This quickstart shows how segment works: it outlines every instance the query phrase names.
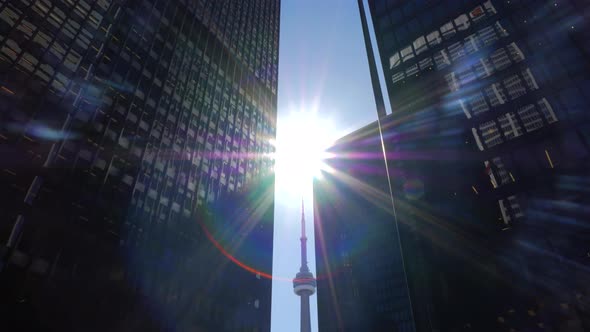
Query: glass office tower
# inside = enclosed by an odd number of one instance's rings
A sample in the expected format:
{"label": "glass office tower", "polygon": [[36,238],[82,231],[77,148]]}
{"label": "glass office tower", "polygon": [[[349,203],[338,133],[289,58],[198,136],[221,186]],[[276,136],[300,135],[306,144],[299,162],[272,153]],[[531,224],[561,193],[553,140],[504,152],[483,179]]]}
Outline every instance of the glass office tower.
{"label": "glass office tower", "polygon": [[[32,329],[87,330],[187,330],[212,331],[246,330],[269,331],[270,325],[271,282],[260,276],[272,271],[273,180],[270,138],[275,138],[280,2],[276,0],[216,1],[153,0],[149,1],[20,0],[0,2],[0,91],[2,167],[0,240],[2,244],[0,272],[3,316],[22,330]],[[250,267],[248,271],[229,261],[233,260]]]}
{"label": "glass office tower", "polygon": [[413,313],[409,295],[408,281],[400,247],[400,231],[394,222],[385,166],[377,124],[373,123],[338,140],[328,151],[335,157],[326,161],[326,169],[319,178],[314,180],[314,206],[318,315],[318,330],[322,332],[333,331],[392,331],[409,332],[415,330]]}
{"label": "glass office tower", "polygon": [[[370,6],[393,116],[399,123],[393,126],[396,138],[390,140],[390,152],[398,155],[392,168],[406,175],[406,180],[423,182],[426,193],[422,203],[431,207],[453,227],[458,227],[450,234],[462,234],[454,243],[463,250],[450,256],[449,267],[482,265],[483,276],[499,275],[498,283],[474,285],[475,290],[486,288],[502,293],[505,299],[487,300],[488,313],[497,305],[497,329],[522,329],[528,326],[558,324],[542,320],[561,315],[574,322],[582,316],[577,310],[554,309],[561,314],[541,313],[559,302],[573,304],[587,292],[589,237],[588,196],[582,188],[589,178],[590,116],[584,110],[590,103],[589,67],[588,62],[590,46],[586,37],[590,29],[584,17],[590,8],[587,1],[392,1],[370,0]],[[444,293],[434,296],[439,308],[459,302],[455,317],[448,313],[438,315],[441,328],[456,328],[460,325],[474,326],[475,317],[485,318],[478,311],[466,315],[465,309],[483,305],[481,299],[469,294],[458,295],[477,274],[465,271],[458,273],[449,271],[437,287],[456,291],[448,292],[449,301],[440,301]],[[463,260],[454,258],[486,248],[486,250]],[[437,270],[444,271],[445,266],[437,266]]]}
{"label": "glass office tower", "polygon": [[[494,331],[590,328],[588,319],[590,236],[589,197],[585,188],[590,178],[590,115],[585,110],[590,103],[589,26],[584,17],[590,9],[588,1],[410,1],[368,0],[392,112],[334,146],[336,157],[328,162],[332,170],[316,183],[316,205],[320,223],[317,233],[325,239],[325,253],[317,251],[319,320],[322,327],[322,312],[333,312],[334,321],[344,306],[328,298],[321,303],[322,289],[331,287],[354,297],[353,288],[349,291],[337,281],[346,274],[332,272],[322,288],[320,267],[325,263],[334,272],[346,266],[337,259],[337,246],[356,246],[369,238],[356,231],[352,240],[338,239],[337,234],[347,227],[347,215],[336,210],[351,208],[356,200],[375,202],[359,216],[362,227],[380,227],[384,233],[394,230],[393,220],[397,220],[403,260],[394,270],[405,269],[414,327],[404,326],[399,319],[405,310],[393,305],[404,284],[383,289],[379,298],[356,297],[352,311],[368,307],[376,313],[382,300],[391,298],[388,315],[399,331]],[[396,211],[373,198],[375,190],[387,185],[374,180],[378,165],[385,162],[383,155],[368,154],[354,146],[379,143],[383,140]],[[376,268],[371,269],[368,276],[361,276],[353,264],[353,275],[357,283],[370,281],[381,286],[395,284],[397,279]],[[331,195],[352,196],[338,192],[356,192],[345,205],[323,204]],[[390,225],[371,215],[380,208],[390,209]],[[357,260],[375,258],[381,253],[375,249],[358,256]],[[355,316],[339,314],[344,324]],[[388,258],[392,265],[397,258]]]}

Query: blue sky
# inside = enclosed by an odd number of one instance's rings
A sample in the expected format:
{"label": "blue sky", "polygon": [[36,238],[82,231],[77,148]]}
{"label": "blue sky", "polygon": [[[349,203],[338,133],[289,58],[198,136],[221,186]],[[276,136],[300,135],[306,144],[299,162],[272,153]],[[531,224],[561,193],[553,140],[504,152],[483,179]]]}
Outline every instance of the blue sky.
{"label": "blue sky", "polygon": [[[288,119],[293,110],[305,109],[317,104],[318,117],[331,123],[331,134],[337,138],[376,120],[376,113],[358,9],[356,0],[282,0],[279,66],[278,115],[277,141],[289,123]],[[273,267],[272,332],[299,332],[299,298],[293,293],[291,281],[299,267],[299,226],[301,201],[296,197],[301,194],[286,194],[289,188],[282,188],[281,179],[277,178],[275,202],[275,230]],[[305,193],[308,236],[309,264],[315,275],[314,243],[312,222],[311,189],[307,189]],[[317,318],[316,295],[311,300],[312,331],[317,331]]]}

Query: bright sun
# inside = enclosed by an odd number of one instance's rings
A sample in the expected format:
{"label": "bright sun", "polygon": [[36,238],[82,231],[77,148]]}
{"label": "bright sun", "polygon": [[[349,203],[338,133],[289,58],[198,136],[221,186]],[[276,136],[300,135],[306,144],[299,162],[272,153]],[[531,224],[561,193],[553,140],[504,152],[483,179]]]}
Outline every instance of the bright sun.
{"label": "bright sun", "polygon": [[325,149],[329,147],[334,137],[334,130],[329,120],[320,118],[316,111],[292,111],[285,117],[279,118],[277,132],[275,162],[275,168],[277,191],[294,195],[300,196],[309,194],[314,177],[318,177],[323,166],[323,161],[326,157]]}

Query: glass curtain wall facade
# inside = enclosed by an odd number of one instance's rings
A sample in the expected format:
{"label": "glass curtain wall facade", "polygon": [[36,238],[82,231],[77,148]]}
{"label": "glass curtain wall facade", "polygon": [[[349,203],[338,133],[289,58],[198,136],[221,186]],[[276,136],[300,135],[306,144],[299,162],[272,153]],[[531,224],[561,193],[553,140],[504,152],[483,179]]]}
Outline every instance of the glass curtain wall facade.
{"label": "glass curtain wall facade", "polygon": [[[405,251],[417,329],[447,331],[469,329],[484,331],[557,328],[564,324],[589,326],[586,303],[589,296],[588,281],[589,233],[588,196],[583,188],[589,179],[590,143],[590,115],[585,110],[590,103],[589,67],[590,45],[586,37],[590,30],[584,16],[590,9],[587,1],[398,1],[370,0],[369,4],[392,110],[383,130],[400,224],[412,224],[410,233],[402,237],[402,243],[417,250],[421,258],[413,259]],[[411,284],[422,277],[423,287]],[[414,271],[424,271],[415,279]]]}
{"label": "glass curtain wall facade", "polygon": [[314,206],[318,315],[318,328],[319,332],[334,331],[393,331],[408,332],[415,331],[413,314],[409,294],[408,281],[400,248],[400,230],[394,222],[385,166],[377,124],[373,123],[338,140],[328,151],[335,156],[326,161],[327,168],[318,179],[314,180]]}
{"label": "glass curtain wall facade", "polygon": [[[328,168],[314,183],[314,193],[319,330],[467,331],[582,330],[590,328],[588,305],[590,297],[588,265],[590,235],[586,184],[589,178],[589,117],[587,109],[590,93],[588,60],[590,45],[584,37],[590,30],[579,14],[588,12],[588,4],[580,1],[369,1],[393,113],[341,139],[329,150],[334,156],[326,161]],[[389,174],[386,170],[380,143],[384,143]],[[390,176],[392,196],[384,178]]]}
{"label": "glass curtain wall facade", "polygon": [[[0,2],[0,114],[2,220],[0,224],[1,251],[0,278],[2,312],[22,330],[41,329],[90,330],[172,330],[227,331],[232,330],[269,331],[270,325],[271,282],[260,275],[272,271],[273,147],[268,141],[275,137],[280,0],[220,1],[148,1],[20,0]],[[234,258],[251,267],[248,271],[230,262]],[[261,255],[252,254],[252,250],[263,250]],[[228,235],[224,227],[237,233]]]}

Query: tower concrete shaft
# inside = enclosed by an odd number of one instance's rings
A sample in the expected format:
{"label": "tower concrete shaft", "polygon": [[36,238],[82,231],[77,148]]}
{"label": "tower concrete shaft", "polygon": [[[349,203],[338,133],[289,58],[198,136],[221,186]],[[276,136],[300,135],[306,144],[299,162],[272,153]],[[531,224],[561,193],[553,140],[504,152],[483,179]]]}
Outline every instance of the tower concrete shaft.
{"label": "tower concrete shaft", "polygon": [[303,332],[311,332],[310,309],[309,293],[305,295],[300,295],[301,297],[300,312],[300,331]]}
{"label": "tower concrete shaft", "polygon": [[293,281],[294,291],[296,295],[300,296],[301,300],[300,322],[301,326],[300,332],[311,332],[310,310],[309,297],[315,293],[316,285],[316,281],[307,264],[307,246],[306,248],[307,239],[305,229],[305,221],[303,199],[302,201],[301,232],[301,266]]}

